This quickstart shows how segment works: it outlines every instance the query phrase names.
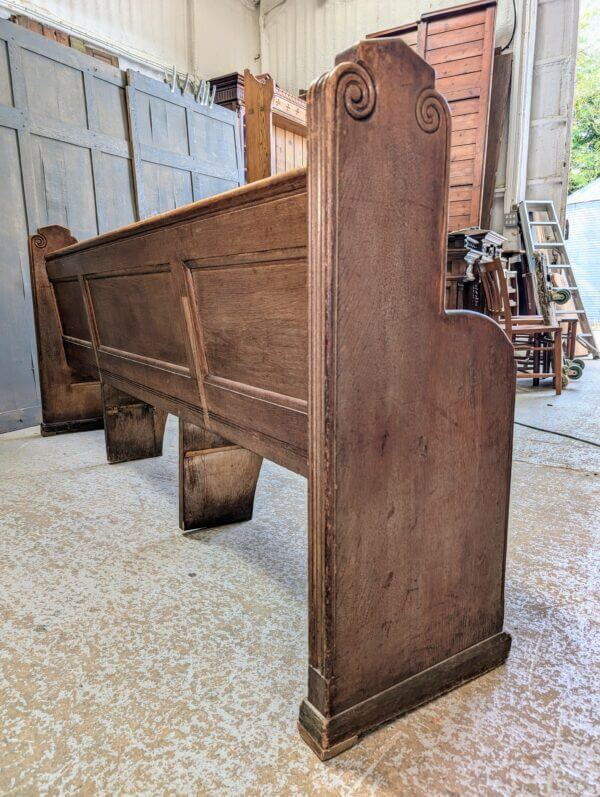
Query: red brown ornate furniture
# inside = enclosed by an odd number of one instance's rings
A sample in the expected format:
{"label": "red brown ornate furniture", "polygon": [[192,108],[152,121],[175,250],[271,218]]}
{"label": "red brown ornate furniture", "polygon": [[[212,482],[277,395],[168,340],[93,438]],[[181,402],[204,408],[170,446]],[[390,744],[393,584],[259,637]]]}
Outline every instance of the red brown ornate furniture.
{"label": "red brown ornate furniture", "polygon": [[[446,104],[434,88],[434,71],[402,41],[372,39],[339,55],[334,69],[313,84],[308,97],[309,167],[272,177],[77,244],[62,229],[48,228],[32,239],[33,279],[47,282],[46,305],[38,307],[42,370],[45,355],[60,358],[64,380],[100,373],[108,454],[112,461],[159,454],[165,412],[180,417],[181,518],[184,528],[209,526],[249,517],[262,456],[309,478],[309,646],[308,695],[301,705],[299,727],[303,738],[321,758],[328,758],[355,744],[359,735],[501,664],[508,654],[511,639],[503,630],[504,575],[514,399],[514,352],[502,329],[482,315],[444,311],[450,122]],[[60,317],[52,350],[44,351],[46,329]],[[421,362],[414,368],[414,334],[420,341]],[[41,315],[52,310],[46,327]]]}
{"label": "red brown ornate furniture", "polygon": [[255,76],[247,68],[243,74],[234,73],[212,79],[211,84],[216,88],[216,102],[238,113],[243,122],[242,126],[245,143],[246,174],[248,183],[306,165],[307,153],[306,101],[276,86],[272,77],[267,74]]}
{"label": "red brown ornate furniture", "polygon": [[304,101],[284,91],[276,85],[269,75],[254,76],[248,69],[244,71],[245,135],[247,174],[248,182],[260,179],[306,165],[307,154],[306,105]]}

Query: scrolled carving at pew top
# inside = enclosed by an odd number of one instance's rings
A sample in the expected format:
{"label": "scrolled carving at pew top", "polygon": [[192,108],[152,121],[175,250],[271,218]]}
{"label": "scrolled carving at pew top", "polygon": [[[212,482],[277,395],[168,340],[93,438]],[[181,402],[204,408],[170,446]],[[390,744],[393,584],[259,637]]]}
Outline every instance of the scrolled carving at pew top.
{"label": "scrolled carving at pew top", "polygon": [[46,248],[48,243],[46,236],[41,233],[42,232],[38,232],[31,236],[31,241],[34,247],[42,249]]}
{"label": "scrolled carving at pew top", "polygon": [[376,102],[376,88],[373,78],[365,67],[358,63],[344,61],[336,66],[332,72],[323,74],[311,88],[308,93],[318,93],[324,85],[330,82],[336,86],[337,93],[342,96],[344,109],[353,119],[362,120],[368,118],[373,112]]}
{"label": "scrolled carving at pew top", "polygon": [[417,122],[423,131],[429,133],[434,133],[439,129],[442,117],[445,112],[442,97],[435,89],[427,88],[422,91],[417,100],[415,109]]}
{"label": "scrolled carving at pew top", "polygon": [[358,120],[366,119],[373,112],[376,101],[376,88],[372,77],[366,68],[357,63],[348,62],[340,64],[341,74],[338,79],[338,91],[343,94],[344,106],[349,115]]}

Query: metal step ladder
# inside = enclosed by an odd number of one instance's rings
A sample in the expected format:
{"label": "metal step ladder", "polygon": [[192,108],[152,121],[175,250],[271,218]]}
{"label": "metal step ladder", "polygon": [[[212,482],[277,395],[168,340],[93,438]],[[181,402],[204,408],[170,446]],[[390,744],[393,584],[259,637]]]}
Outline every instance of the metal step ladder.
{"label": "metal step ladder", "polygon": [[[568,255],[562,231],[552,201],[538,200],[528,200],[519,202],[518,211],[519,225],[524,246],[530,264],[535,252],[553,253],[556,263],[547,258],[549,270],[562,274],[576,309],[556,309],[557,317],[577,315],[579,323],[577,339],[595,359],[600,358],[600,353],[596,345],[588,317],[585,310]],[[542,232],[542,241],[536,233],[537,229]],[[545,218],[538,219],[531,216],[545,216]]]}

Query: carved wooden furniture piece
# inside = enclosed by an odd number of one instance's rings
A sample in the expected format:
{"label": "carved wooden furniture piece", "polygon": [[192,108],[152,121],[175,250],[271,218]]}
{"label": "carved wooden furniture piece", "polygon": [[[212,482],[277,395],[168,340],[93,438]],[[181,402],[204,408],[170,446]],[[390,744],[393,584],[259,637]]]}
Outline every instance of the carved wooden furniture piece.
{"label": "carved wooden furniture piece", "polygon": [[32,291],[36,329],[42,410],[41,434],[45,436],[63,432],[103,428],[103,409],[98,372],[79,284],[76,279],[64,280],[50,284],[46,269],[45,256],[50,252],[76,242],[67,229],[55,226],[46,228],[42,233],[29,238],[29,248]]}
{"label": "carved wooden furniture piece", "polygon": [[[446,104],[434,88],[434,71],[399,39],[364,41],[338,56],[335,68],[312,85],[308,96],[309,165],[190,205],[93,239],[61,248],[57,230],[44,230],[31,251],[41,253],[62,326],[65,359],[73,371],[89,368],[94,353],[102,385],[108,450],[115,458],[131,447],[135,455],[158,454],[165,411],[180,416],[180,517],[185,528],[215,525],[249,517],[262,456],[309,478],[309,639],[308,693],[300,708],[299,728],[304,739],[323,760],[353,746],[359,735],[501,664],[508,654],[511,639],[503,630],[503,594],[514,397],[513,349],[502,330],[485,316],[444,310],[450,122]],[[411,350],[417,333],[423,357],[415,370]],[[85,306],[89,328],[80,316]],[[34,274],[43,267],[34,259]]]}
{"label": "carved wooden furniture piece", "polygon": [[306,166],[307,154],[306,102],[276,85],[272,77],[267,74],[255,76],[247,68],[243,75],[234,73],[211,80],[216,89],[216,102],[238,113],[243,119],[246,159],[246,171],[248,183],[296,168]]}
{"label": "carved wooden furniture piece", "polygon": [[471,291],[472,282],[480,277],[475,267],[483,255],[476,239],[468,235],[468,231],[452,232],[448,236],[446,283],[446,296],[445,305],[447,309],[470,309]]}
{"label": "carved wooden furniture piece", "polygon": [[480,261],[489,261],[501,256],[505,238],[492,230],[486,230],[478,228],[469,228],[449,233],[448,239],[446,283],[446,309],[466,309],[485,313],[485,295],[481,288],[480,277],[477,265]]}
{"label": "carved wooden furniture piece", "polygon": [[278,87],[269,75],[254,76],[249,70],[245,70],[244,77],[246,162],[248,182],[260,179],[306,165],[307,153],[306,105],[304,101]]}

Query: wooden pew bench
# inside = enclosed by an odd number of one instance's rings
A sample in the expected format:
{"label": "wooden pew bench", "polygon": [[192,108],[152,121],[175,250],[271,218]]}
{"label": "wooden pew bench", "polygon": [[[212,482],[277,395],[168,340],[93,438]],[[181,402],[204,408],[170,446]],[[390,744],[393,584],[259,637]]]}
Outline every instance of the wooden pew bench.
{"label": "wooden pew bench", "polygon": [[[309,165],[76,244],[62,228],[47,228],[31,241],[43,392],[47,424],[91,421],[102,409],[109,460],[113,462],[160,454],[166,412],[180,418],[180,520],[184,529],[248,519],[263,456],[308,478],[309,636],[308,694],[300,709],[299,729],[306,742],[324,760],[355,744],[359,735],[504,662],[511,640],[503,630],[503,595],[514,401],[514,367],[511,344],[496,323],[474,313],[444,311],[450,123],[447,105],[435,91],[433,70],[401,40],[372,38],[338,56],[336,67],[313,84],[308,97]],[[419,342],[420,362],[413,361],[415,337]],[[58,419],[62,399],[71,409]]]}

